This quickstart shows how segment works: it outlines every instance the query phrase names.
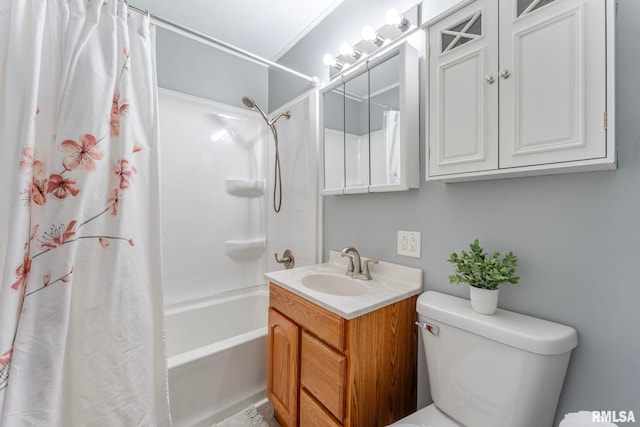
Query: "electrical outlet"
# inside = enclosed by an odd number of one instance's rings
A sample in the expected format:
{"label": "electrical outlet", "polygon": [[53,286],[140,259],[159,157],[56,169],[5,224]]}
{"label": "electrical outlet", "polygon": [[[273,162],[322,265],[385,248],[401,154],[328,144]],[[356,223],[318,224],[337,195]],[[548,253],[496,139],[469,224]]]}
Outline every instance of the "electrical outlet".
{"label": "electrical outlet", "polygon": [[397,251],[398,255],[407,256],[409,257],[420,258],[421,254],[421,233],[413,231],[398,231],[397,246]]}

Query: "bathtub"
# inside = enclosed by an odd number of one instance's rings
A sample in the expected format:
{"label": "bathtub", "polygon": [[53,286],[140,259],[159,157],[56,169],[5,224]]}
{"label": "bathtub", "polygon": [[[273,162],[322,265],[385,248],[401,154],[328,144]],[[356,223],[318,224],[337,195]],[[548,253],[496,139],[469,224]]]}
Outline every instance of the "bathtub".
{"label": "bathtub", "polygon": [[251,405],[266,398],[266,376],[268,291],[266,286],[259,286],[196,300],[167,305],[165,309],[165,317],[168,375],[171,413],[175,427],[209,426]]}

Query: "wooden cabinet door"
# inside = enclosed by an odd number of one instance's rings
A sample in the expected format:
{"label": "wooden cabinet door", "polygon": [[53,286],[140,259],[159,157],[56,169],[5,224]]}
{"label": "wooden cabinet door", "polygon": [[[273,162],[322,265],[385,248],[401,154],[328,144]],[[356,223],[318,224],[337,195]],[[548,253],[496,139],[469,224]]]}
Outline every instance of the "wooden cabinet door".
{"label": "wooden cabinet door", "polygon": [[321,341],[308,333],[303,331],[301,345],[301,386],[307,390],[338,420],[342,421],[345,416],[345,405],[347,360],[345,356],[337,352]]}
{"label": "wooden cabinet door", "polygon": [[296,427],[298,422],[299,388],[299,344],[300,336],[299,327],[275,310],[270,308],[268,322],[269,327],[268,340],[268,346],[267,397],[272,404],[277,418],[283,427]]}
{"label": "wooden cabinet door", "polygon": [[606,100],[606,35],[605,0],[510,0],[500,2],[500,152],[499,163],[501,168],[505,168],[601,158],[606,157],[606,133],[605,122]]}
{"label": "wooden cabinet door", "polygon": [[317,403],[311,395],[302,389],[300,399],[300,407],[301,411],[300,416],[300,425],[304,427],[341,427],[342,425],[334,419],[330,413],[321,404]]}
{"label": "wooden cabinet door", "polygon": [[428,35],[429,39],[429,176],[498,169],[498,50],[497,46],[498,28],[498,0],[478,0],[429,27]]}

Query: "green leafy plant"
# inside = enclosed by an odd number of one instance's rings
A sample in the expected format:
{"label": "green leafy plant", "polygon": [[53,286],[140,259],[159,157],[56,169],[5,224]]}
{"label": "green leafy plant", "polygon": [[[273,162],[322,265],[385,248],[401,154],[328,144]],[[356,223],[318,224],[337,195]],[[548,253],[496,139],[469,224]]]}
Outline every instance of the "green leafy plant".
{"label": "green leafy plant", "polygon": [[511,251],[500,259],[500,252],[494,252],[490,257],[479,244],[478,238],[470,246],[470,252],[462,250],[459,255],[455,252],[450,255],[448,261],[457,266],[454,274],[449,276],[449,280],[451,284],[467,283],[471,286],[484,289],[497,289],[500,284],[505,283],[517,284],[520,278],[516,273],[518,267],[519,267],[517,258]]}

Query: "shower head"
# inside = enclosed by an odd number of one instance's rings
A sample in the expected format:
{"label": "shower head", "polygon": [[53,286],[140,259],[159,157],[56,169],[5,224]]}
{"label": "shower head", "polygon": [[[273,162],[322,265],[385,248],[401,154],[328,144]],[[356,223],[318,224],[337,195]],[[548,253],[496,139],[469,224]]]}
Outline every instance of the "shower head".
{"label": "shower head", "polygon": [[242,101],[244,105],[251,109],[256,109],[262,116],[269,126],[273,125],[272,124],[265,112],[262,110],[252,98],[246,96],[242,98]]}
{"label": "shower head", "polygon": [[246,96],[242,98],[243,105],[251,109],[256,109],[262,116],[271,130],[273,134],[275,145],[275,156],[274,179],[273,204],[274,210],[277,214],[280,210],[282,201],[282,186],[280,162],[278,144],[278,137],[277,130],[275,125],[278,119],[284,116],[289,120],[292,114],[288,111],[279,114],[271,121],[266,114],[256,103],[252,98]]}
{"label": "shower head", "polygon": [[242,99],[243,104],[249,108],[253,109],[256,105],[255,101],[252,98],[244,96]]}

